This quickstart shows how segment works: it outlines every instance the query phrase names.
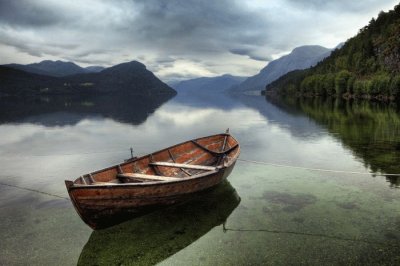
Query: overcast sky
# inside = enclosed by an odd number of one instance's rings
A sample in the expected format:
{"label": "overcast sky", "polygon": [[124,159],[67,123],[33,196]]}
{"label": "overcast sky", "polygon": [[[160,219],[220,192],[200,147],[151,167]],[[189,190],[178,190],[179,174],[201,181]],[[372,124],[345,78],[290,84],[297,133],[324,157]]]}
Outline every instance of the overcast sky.
{"label": "overcast sky", "polygon": [[386,11],[393,8],[398,2],[393,0],[367,0],[359,1],[337,0],[237,0],[145,0],[141,1],[125,0],[0,0],[0,64],[13,63],[32,63],[47,59],[54,60],[72,61],[82,66],[95,65],[109,66],[123,62],[135,60],[142,62],[154,73],[165,81],[177,78],[189,78],[201,76],[213,76],[229,73],[236,75],[249,76],[255,74],[270,61],[290,52],[293,48],[304,45],[316,44],[331,48],[353,36],[382,10]]}

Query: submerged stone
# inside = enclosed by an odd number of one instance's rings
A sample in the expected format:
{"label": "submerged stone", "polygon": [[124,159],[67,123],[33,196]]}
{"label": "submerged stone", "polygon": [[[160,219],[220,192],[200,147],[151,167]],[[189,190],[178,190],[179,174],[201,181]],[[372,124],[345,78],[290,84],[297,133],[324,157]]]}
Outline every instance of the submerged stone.
{"label": "submerged stone", "polygon": [[386,232],[384,235],[386,239],[391,240],[396,240],[399,238],[392,232]]}
{"label": "submerged stone", "polygon": [[337,205],[337,206],[344,209],[350,209],[348,210],[355,209],[359,209],[359,207],[356,203],[352,202],[340,202],[335,204]]}
{"label": "submerged stone", "polygon": [[297,223],[304,223],[305,219],[300,217],[295,217],[297,218],[293,218],[292,220]]}
{"label": "submerged stone", "polygon": [[307,206],[313,204],[317,201],[317,199],[314,195],[310,194],[301,194],[303,193],[296,194],[292,194],[283,192],[273,191],[265,191],[263,194],[262,198],[271,203],[278,204],[283,206],[282,210],[286,212],[294,212],[298,211]]}

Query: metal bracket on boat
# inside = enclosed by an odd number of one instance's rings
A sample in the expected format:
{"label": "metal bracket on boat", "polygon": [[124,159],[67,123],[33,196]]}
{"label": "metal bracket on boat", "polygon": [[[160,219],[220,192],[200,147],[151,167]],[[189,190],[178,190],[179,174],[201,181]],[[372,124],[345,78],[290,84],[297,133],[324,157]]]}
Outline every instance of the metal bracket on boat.
{"label": "metal bracket on boat", "polygon": [[131,158],[123,160],[126,162],[132,161],[136,159],[137,159],[137,157],[133,155],[133,149],[134,148],[130,147]]}

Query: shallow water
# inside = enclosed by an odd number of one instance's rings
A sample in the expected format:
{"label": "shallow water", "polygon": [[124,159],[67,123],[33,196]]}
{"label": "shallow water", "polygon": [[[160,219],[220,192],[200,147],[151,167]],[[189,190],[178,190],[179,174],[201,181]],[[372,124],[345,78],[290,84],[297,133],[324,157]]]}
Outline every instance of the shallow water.
{"label": "shallow water", "polygon": [[[119,108],[111,114],[108,109],[98,108],[92,112],[86,100],[77,108],[32,108],[30,104],[24,107],[34,111],[14,111],[15,117],[8,115],[0,126],[0,199],[0,235],[0,265],[28,264],[35,265],[74,265],[79,264],[108,265],[145,265],[157,263],[164,265],[205,265],[304,264],[308,265],[375,264],[400,264],[400,191],[393,179],[373,175],[368,172],[392,173],[398,169],[392,162],[397,155],[393,148],[400,143],[399,138],[385,138],[384,145],[379,146],[383,138],[368,138],[371,127],[365,127],[365,120],[352,120],[351,124],[342,121],[339,127],[331,120],[314,115],[310,110],[319,110],[314,106],[291,107],[266,101],[263,97],[245,96],[235,100],[226,98],[225,104],[186,96],[177,97],[163,104],[152,105],[148,112],[142,102],[141,111],[132,116],[133,109]],[[69,201],[63,181],[100,168],[117,163],[131,156],[128,148],[133,147],[135,154],[140,155],[192,138],[223,132],[227,127],[239,141],[242,149],[240,159],[273,163],[257,164],[239,160],[227,184],[196,201],[157,212],[102,231],[94,232],[81,221]],[[396,131],[398,114],[392,111],[383,131]],[[314,168],[358,172],[363,174],[313,171],[305,168]],[[347,127],[362,134],[345,134]],[[369,149],[359,149],[367,144]],[[385,155],[377,158],[376,153]],[[104,102],[94,101],[94,105]]]}

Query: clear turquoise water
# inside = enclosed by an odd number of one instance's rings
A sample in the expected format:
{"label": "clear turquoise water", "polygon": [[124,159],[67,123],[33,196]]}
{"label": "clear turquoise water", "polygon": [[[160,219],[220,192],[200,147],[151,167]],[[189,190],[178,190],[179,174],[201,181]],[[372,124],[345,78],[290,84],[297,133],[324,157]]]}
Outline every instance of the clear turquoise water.
{"label": "clear turquoise water", "polygon": [[[2,171],[0,175],[0,232],[2,239],[0,243],[0,265],[74,265],[78,263],[98,265],[145,265],[158,263],[162,265],[286,265],[290,264],[321,265],[341,265],[345,264],[368,265],[394,265],[400,263],[400,190],[382,176],[311,171],[306,169],[256,164],[239,161],[229,178],[229,183],[194,202],[154,213],[102,231],[94,232],[82,222],[69,202],[64,184],[64,179],[74,179],[81,174],[120,162],[130,156],[129,147],[133,147],[136,154],[144,154],[191,138],[223,132],[227,127],[240,142],[242,149],[241,159],[254,160],[277,164],[368,173],[376,164],[350,145],[340,130],[336,131],[308,113],[278,107],[262,98],[253,96],[237,100],[227,99],[224,105],[196,99],[177,97],[147,115],[142,123],[117,122],[114,116],[73,114],[73,118],[64,112],[47,112],[23,117],[0,125],[0,164]],[[365,143],[367,134],[359,134],[352,142]],[[395,137],[389,146],[398,144]],[[37,193],[31,190],[39,190],[50,194]]]}

